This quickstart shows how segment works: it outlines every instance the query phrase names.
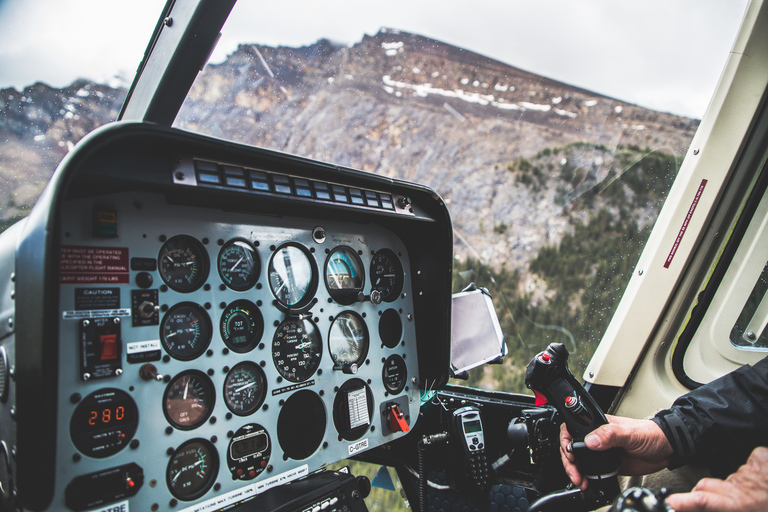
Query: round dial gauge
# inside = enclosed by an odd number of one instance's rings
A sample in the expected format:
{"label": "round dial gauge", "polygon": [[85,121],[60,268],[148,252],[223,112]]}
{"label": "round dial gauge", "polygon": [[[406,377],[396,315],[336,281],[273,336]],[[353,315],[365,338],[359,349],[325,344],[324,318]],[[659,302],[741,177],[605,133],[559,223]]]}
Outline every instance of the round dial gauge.
{"label": "round dial gauge", "polygon": [[178,447],[170,458],[166,472],[166,480],[168,488],[174,497],[183,501],[192,501],[204,495],[212,486],[218,474],[219,462],[219,457],[216,449],[210,441],[200,438],[187,441]]}
{"label": "round dial gauge", "polygon": [[192,302],[183,302],[172,307],[164,316],[160,328],[160,339],[165,350],[174,358],[185,361],[195,359],[205,351],[211,341],[212,329],[210,317],[202,307]]}
{"label": "round dial gauge", "polygon": [[369,344],[369,336],[367,327],[362,317],[354,311],[344,311],[335,318],[331,326],[328,339],[329,351],[336,366],[349,373],[356,373],[360,365],[364,362],[368,352]]}
{"label": "round dial gauge", "polygon": [[298,308],[307,305],[313,297],[317,286],[317,270],[314,260],[306,249],[298,245],[286,244],[276,250],[269,263],[269,280],[271,289],[278,302],[282,305],[289,308]]}
{"label": "round dial gauge", "polygon": [[398,394],[404,389],[407,378],[407,369],[405,361],[401,356],[395,354],[388,357],[384,363],[384,366],[382,372],[382,378],[384,386],[390,394]]}
{"label": "round dial gauge", "polygon": [[343,305],[350,305],[358,300],[358,294],[363,291],[364,281],[364,269],[361,259],[354,250],[346,246],[342,246],[333,250],[328,257],[325,266],[325,280],[327,289],[332,299]]}
{"label": "round dial gauge", "polygon": [[224,386],[224,400],[230,411],[240,416],[247,416],[256,411],[262,404],[265,398],[267,386],[265,374],[259,366],[251,362],[246,361],[238,364],[230,370],[225,379]]}
{"label": "round dial gauge", "polygon": [[212,412],[215,402],[215,392],[213,384],[208,376],[197,370],[188,370],[179,374],[168,384],[163,397],[163,409],[167,420],[175,427],[182,430],[190,430],[196,428],[205,422]]}
{"label": "round dial gauge", "polygon": [[264,327],[263,317],[256,305],[247,300],[237,300],[228,305],[222,314],[220,325],[220,333],[223,341],[230,350],[239,353],[245,353],[256,347],[262,338]]}
{"label": "round dial gauge", "polygon": [[272,346],[272,356],[275,366],[282,377],[291,382],[300,382],[310,378],[319,365],[322,354],[322,338],[319,330],[312,320],[305,319],[286,319],[280,324],[275,333]]}
{"label": "round dial gauge", "polygon": [[208,276],[209,270],[209,262],[207,252],[201,243],[196,239],[187,235],[179,235],[171,238],[164,243],[160,250],[158,257],[158,268],[161,278],[173,290],[184,293],[195,291],[204,283]]}
{"label": "round dial gauge", "polygon": [[388,249],[381,249],[374,254],[371,264],[370,273],[372,289],[380,291],[382,300],[386,302],[392,302],[396,300],[402,291],[404,279],[402,264],[396,254],[392,251]]}
{"label": "round dial gauge", "polygon": [[218,257],[218,270],[221,278],[226,285],[230,288],[237,291],[244,291],[249,289],[255,285],[258,280],[261,269],[261,263],[258,254],[250,242],[243,239],[233,239],[223,245]]}
{"label": "round dial gauge", "polygon": [[271,455],[271,446],[269,434],[260,424],[246,424],[235,432],[230,442],[227,454],[227,460],[233,479],[250,480],[262,473],[267,466]]}

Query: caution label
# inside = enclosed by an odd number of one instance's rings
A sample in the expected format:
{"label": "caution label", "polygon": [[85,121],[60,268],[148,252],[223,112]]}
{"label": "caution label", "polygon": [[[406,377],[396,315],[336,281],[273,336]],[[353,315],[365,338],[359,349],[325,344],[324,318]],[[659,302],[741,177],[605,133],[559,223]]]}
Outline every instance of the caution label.
{"label": "caution label", "polygon": [[129,284],[129,255],[128,248],[110,247],[62,246],[60,262],[60,284]]}

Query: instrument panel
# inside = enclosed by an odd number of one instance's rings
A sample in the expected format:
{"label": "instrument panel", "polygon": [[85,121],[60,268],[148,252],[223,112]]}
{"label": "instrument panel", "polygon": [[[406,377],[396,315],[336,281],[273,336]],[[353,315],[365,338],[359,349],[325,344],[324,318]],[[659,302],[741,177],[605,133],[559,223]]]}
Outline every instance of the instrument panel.
{"label": "instrument panel", "polygon": [[[108,456],[117,467],[168,452],[166,464],[141,464],[145,481],[156,484],[142,493],[151,505],[194,502],[206,496],[215,484],[221,492],[253,492],[276,482],[304,474],[404,434],[390,429],[389,406],[396,406],[412,426],[419,406],[418,368],[407,248],[395,234],[375,225],[360,226],[340,221],[270,217],[167,204],[161,194],[118,193],[67,202],[64,209],[62,263],[60,340],[70,340],[73,349],[61,352],[60,386],[78,394],[61,393],[59,404],[62,415],[72,417],[68,431],[59,432],[60,460],[72,460],[68,472],[92,473]],[[85,219],[92,218],[94,208],[116,212],[116,237],[94,239]],[[128,275],[120,275],[121,262],[128,262]]]}
{"label": "instrument panel", "polygon": [[418,420],[421,390],[441,385],[447,378],[450,289],[450,225],[441,200],[430,190],[285,155],[239,147],[165,128],[121,123],[98,132],[63,163],[44,197],[25,224],[15,255],[15,332],[1,344],[17,360],[8,405],[0,403],[0,423],[16,425],[17,431],[1,441],[11,444],[9,470],[0,482],[2,504],[33,510],[97,510],[110,509],[216,511],[408,435]]}

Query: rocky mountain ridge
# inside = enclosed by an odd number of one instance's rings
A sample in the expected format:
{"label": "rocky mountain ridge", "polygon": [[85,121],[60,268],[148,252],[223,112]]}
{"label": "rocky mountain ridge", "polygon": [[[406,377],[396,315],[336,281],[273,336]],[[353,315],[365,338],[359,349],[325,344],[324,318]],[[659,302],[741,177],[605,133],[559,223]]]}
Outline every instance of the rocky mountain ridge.
{"label": "rocky mountain ridge", "polygon": [[[650,110],[526,72],[478,54],[425,37],[388,28],[349,46],[338,46],[326,40],[301,48],[242,45],[222,63],[207,66],[197,79],[175,123],[180,128],[314,158],[431,186],[447,201],[453,215],[457,257],[473,257],[493,265],[505,264],[522,270],[543,245],[557,242],[570,228],[571,218],[589,214],[571,205],[585,191],[615,182],[619,188],[627,159],[618,157],[625,147],[639,155],[662,152],[682,158],[699,122],[695,120]],[[16,215],[31,205],[58,162],[77,140],[96,126],[115,119],[126,90],[80,81],[60,90],[37,84],[20,92],[10,89],[0,91],[0,201],[4,218]],[[535,159],[533,183],[520,162]],[[648,212],[637,210],[637,218],[648,218]]]}

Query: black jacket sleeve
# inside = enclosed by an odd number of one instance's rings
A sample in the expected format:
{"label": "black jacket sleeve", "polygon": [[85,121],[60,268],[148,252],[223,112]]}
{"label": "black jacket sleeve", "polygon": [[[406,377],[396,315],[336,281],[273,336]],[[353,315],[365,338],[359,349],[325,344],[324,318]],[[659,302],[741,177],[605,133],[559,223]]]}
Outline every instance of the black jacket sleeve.
{"label": "black jacket sleeve", "polygon": [[706,464],[713,476],[723,478],[737,470],[747,459],[753,449],[759,446],[768,446],[768,357],[751,367],[747,365],[678,398],[670,409],[660,411],[653,419],[664,431],[672,446],[675,454],[670,468],[678,467],[686,463]]}

